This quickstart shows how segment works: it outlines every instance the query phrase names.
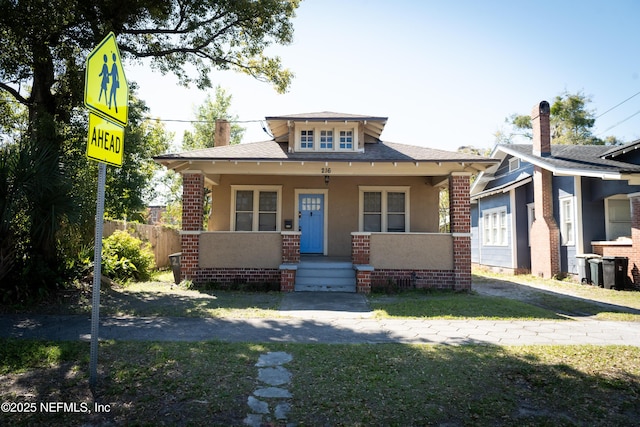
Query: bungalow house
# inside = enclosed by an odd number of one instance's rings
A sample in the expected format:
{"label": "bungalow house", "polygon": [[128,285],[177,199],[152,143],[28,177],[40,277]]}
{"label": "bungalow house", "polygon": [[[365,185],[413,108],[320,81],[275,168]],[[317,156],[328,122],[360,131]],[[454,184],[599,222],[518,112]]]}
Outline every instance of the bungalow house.
{"label": "bungalow house", "polygon": [[[279,282],[281,291],[307,290],[370,291],[371,284],[410,279],[417,287],[469,289],[471,282],[469,200],[470,176],[492,165],[496,161],[472,155],[388,142],[379,140],[388,118],[327,112],[266,117],[273,140],[229,145],[229,122],[216,122],[216,147],[155,157],[157,162],[183,175],[183,204],[181,278],[199,282]],[[450,190],[451,233],[439,233],[439,189],[444,186]],[[212,212],[205,231],[203,224],[203,202],[206,187],[211,194]]]}
{"label": "bungalow house", "polygon": [[514,273],[530,273],[545,277],[563,274],[577,274],[578,270],[576,255],[592,253],[630,257],[630,266],[640,265],[640,234],[637,234],[640,220],[640,152],[634,150],[640,146],[640,140],[622,147],[550,145],[549,103],[544,101],[534,107],[532,114],[533,144],[502,144],[495,147],[491,155],[498,162],[480,174],[471,189],[472,241],[472,263]]}

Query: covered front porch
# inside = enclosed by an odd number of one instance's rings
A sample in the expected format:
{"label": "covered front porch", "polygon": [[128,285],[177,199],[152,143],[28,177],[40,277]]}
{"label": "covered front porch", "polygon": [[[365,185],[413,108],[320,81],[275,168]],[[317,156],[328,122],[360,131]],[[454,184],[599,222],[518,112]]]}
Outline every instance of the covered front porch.
{"label": "covered front porch", "polygon": [[[371,192],[377,185],[357,185],[359,181],[375,184],[381,183],[380,177],[334,177],[311,188],[316,177],[298,177],[295,182],[281,177],[253,177],[241,176],[219,177],[217,187],[202,173],[183,173],[183,216],[181,269],[182,279],[196,282],[241,283],[246,282],[279,283],[280,291],[310,290],[313,279],[303,278],[302,270],[312,263],[324,264],[328,260],[340,259],[348,264],[353,276],[353,288],[341,287],[323,278],[316,281],[317,290],[370,293],[372,286],[393,282],[409,283],[418,288],[471,289],[469,190],[469,172],[453,172],[445,177],[404,177],[384,180],[398,185],[384,186],[398,193],[404,187],[405,198],[404,222],[388,218],[384,221],[406,224],[404,231],[384,231],[363,231],[378,218],[367,219],[358,204],[363,204],[363,192]],[[258,181],[277,189],[279,207],[276,211],[276,231],[236,231],[233,226],[238,214],[234,206],[233,187],[245,191],[248,181]],[[300,208],[300,197],[304,194],[322,194],[324,207],[322,218],[323,230],[320,249],[311,256],[302,239],[305,225]],[[448,186],[450,233],[438,233],[438,186],[431,183]],[[211,186],[213,212],[206,231],[203,226],[203,207],[207,184]],[[401,213],[386,213],[397,216]]]}

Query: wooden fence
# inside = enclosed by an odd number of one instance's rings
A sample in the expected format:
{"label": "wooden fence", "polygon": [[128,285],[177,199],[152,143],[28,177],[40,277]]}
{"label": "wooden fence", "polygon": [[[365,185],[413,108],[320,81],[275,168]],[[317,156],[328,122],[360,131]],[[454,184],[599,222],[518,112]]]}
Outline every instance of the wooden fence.
{"label": "wooden fence", "polygon": [[135,223],[126,223],[123,221],[113,221],[109,220],[104,222],[103,237],[108,237],[117,230],[123,230],[127,231],[133,236],[142,240],[150,244],[154,253],[156,264],[158,268],[170,267],[169,255],[181,251],[181,239],[178,231],[167,227],[150,225]]}

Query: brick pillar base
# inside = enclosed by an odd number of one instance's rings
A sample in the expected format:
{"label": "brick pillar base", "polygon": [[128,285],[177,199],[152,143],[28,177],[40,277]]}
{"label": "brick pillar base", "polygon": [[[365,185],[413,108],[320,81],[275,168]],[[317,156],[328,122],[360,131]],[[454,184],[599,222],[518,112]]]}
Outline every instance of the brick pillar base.
{"label": "brick pillar base", "polygon": [[280,292],[293,292],[295,289],[295,285],[296,269],[281,269],[280,284]]}
{"label": "brick pillar base", "polygon": [[363,232],[351,232],[352,240],[351,250],[352,256],[352,263],[355,265],[368,265],[370,262],[370,241],[371,233]]}
{"label": "brick pillar base", "polygon": [[454,233],[453,241],[454,263],[454,270],[455,290],[471,290],[471,238],[468,236],[456,236]]}
{"label": "brick pillar base", "polygon": [[193,280],[196,272],[199,266],[199,234],[183,234],[181,237],[181,244],[182,250],[180,260],[180,281],[185,280]]}
{"label": "brick pillar base", "polygon": [[371,292],[371,270],[356,270],[356,289],[357,293],[370,294]]}
{"label": "brick pillar base", "polygon": [[281,231],[282,239],[282,264],[296,264],[300,262],[300,237],[301,233],[296,231]]}

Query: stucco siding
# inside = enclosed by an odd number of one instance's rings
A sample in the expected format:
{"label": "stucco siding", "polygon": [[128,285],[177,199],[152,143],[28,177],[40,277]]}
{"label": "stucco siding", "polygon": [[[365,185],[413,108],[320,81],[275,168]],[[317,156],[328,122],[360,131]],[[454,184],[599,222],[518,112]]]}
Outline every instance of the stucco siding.
{"label": "stucco siding", "polygon": [[370,264],[376,269],[421,270],[453,270],[453,237],[449,234],[382,233],[372,233],[370,239],[371,243],[370,250]]}
{"label": "stucco siding", "polygon": [[199,248],[199,268],[278,268],[282,261],[282,235],[278,232],[205,232],[200,235]]}

